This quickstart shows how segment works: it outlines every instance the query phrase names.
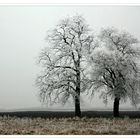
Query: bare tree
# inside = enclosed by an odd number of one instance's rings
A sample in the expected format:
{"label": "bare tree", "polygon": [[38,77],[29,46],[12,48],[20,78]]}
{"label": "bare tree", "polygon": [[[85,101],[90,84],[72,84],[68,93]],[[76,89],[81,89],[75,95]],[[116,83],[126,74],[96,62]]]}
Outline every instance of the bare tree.
{"label": "bare tree", "polygon": [[140,82],[140,77],[138,57],[140,56],[140,52],[137,46],[138,40],[133,37],[133,36],[126,32],[121,32],[116,29],[112,28],[102,29],[100,36],[99,35],[101,42],[101,47],[94,51],[94,57],[91,57],[92,69],[92,79],[94,90],[97,91],[97,90],[101,92],[101,96],[103,97],[104,101],[107,101],[107,97],[110,96],[114,101],[114,106],[113,108],[114,116],[117,117],[119,116],[119,108],[120,100],[125,102],[128,97],[131,100],[133,105],[135,105],[139,102]]}
{"label": "bare tree", "polygon": [[74,17],[61,20],[54,30],[50,31],[48,35],[47,40],[49,42],[49,46],[43,49],[39,57],[39,63],[43,66],[44,70],[41,74],[41,75],[37,77],[37,86],[39,87],[41,100],[53,103],[60,102],[66,103],[66,102],[71,96],[73,100],[74,98],[75,106],[75,116],[81,116],[80,103],[80,93],[85,91],[86,89],[86,82],[88,81],[86,75],[85,77],[85,72],[87,68],[86,65],[86,57],[91,53],[95,46],[95,44],[94,37],[85,21],[82,16],[74,16]]}

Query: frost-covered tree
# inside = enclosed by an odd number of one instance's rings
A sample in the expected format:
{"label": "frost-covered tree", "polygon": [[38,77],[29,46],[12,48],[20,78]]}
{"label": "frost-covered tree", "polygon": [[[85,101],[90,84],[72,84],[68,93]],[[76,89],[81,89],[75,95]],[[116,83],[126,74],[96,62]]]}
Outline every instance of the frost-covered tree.
{"label": "frost-covered tree", "polygon": [[43,67],[44,69],[42,73],[37,78],[37,86],[39,87],[41,100],[46,101],[51,103],[55,103],[60,101],[64,103],[66,103],[71,96],[73,100],[74,98],[75,108],[75,116],[81,116],[80,103],[80,93],[86,90],[87,77],[85,75],[85,70],[87,69],[86,64],[86,57],[91,53],[95,46],[95,44],[94,37],[85,21],[83,17],[79,16],[73,16],[75,17],[68,18],[61,20],[59,24],[53,30],[49,32],[47,38],[48,46],[42,50],[42,51],[39,57],[39,62]]}
{"label": "frost-covered tree", "polygon": [[107,97],[109,96],[114,100],[114,104],[113,108],[114,116],[117,117],[119,116],[119,107],[120,101],[126,101],[128,97],[132,102],[133,105],[135,105],[139,102],[140,86],[140,79],[139,62],[140,52],[138,46],[137,47],[138,40],[128,33],[119,31],[116,29],[112,28],[108,28],[102,30],[99,37],[101,42],[100,47],[94,51],[93,55],[91,58],[92,70],[92,74],[91,72],[92,77],[93,87],[95,91],[97,91],[101,92],[101,97],[103,97],[104,101],[107,101]]}

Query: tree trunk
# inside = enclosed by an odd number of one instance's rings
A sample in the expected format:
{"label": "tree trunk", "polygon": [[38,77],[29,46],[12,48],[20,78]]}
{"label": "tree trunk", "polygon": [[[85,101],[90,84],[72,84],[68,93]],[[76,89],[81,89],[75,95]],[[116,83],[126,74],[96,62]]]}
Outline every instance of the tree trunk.
{"label": "tree trunk", "polygon": [[114,105],[113,112],[114,117],[119,117],[119,104],[120,98],[116,97],[115,97],[114,101]]}
{"label": "tree trunk", "polygon": [[[80,70],[77,70],[76,75],[76,89],[75,102],[75,116],[80,117],[81,117],[81,113],[80,104]],[[79,65],[78,64],[78,66],[79,66]]]}
{"label": "tree trunk", "polygon": [[75,96],[75,116],[77,117],[81,117],[81,113],[80,104],[80,96]]}

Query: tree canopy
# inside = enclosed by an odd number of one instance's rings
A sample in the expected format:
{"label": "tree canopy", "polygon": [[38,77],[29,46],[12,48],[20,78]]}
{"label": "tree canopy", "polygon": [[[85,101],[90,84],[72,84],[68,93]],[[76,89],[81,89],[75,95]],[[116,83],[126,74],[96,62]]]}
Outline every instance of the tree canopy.
{"label": "tree canopy", "polygon": [[92,77],[93,86],[95,90],[96,91],[100,91],[103,98],[106,103],[108,95],[109,96],[113,99],[117,98],[122,101],[126,101],[128,97],[130,99],[133,105],[136,105],[140,100],[140,79],[139,62],[138,60],[140,56],[140,51],[137,45],[138,44],[138,40],[128,33],[119,31],[116,29],[112,28],[108,28],[106,29],[102,29],[102,30],[99,36],[100,40],[100,48],[97,48],[93,53],[91,57],[92,71],[91,73]]}

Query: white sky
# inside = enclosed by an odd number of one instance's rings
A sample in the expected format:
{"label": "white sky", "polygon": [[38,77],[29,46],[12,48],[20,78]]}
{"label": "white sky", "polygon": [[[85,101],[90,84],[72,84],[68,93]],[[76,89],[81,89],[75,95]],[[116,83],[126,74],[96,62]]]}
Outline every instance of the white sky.
{"label": "white sky", "polygon": [[[83,15],[87,22],[94,31],[98,33],[101,27],[108,27],[113,26],[127,31],[139,39],[140,39],[140,7],[138,6],[133,7],[129,6],[0,6],[0,109],[28,108],[29,107],[40,107],[41,105],[38,99],[37,94],[38,89],[35,86],[35,81],[36,77],[40,70],[40,69],[36,64],[37,57],[41,49],[46,45],[45,38],[48,30],[52,29],[56,25],[60,19],[77,14]],[[94,97],[91,103],[89,100],[85,100],[84,107],[106,107],[102,102],[102,99],[98,100],[98,95]],[[120,105],[122,107],[131,107],[129,103]],[[112,100],[107,106],[108,107],[112,107]]]}

